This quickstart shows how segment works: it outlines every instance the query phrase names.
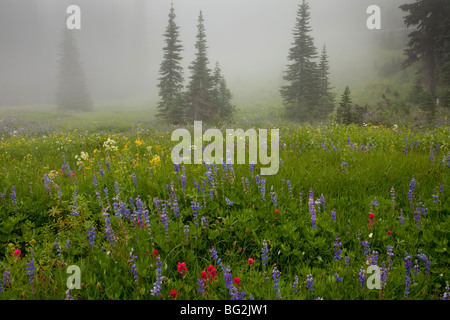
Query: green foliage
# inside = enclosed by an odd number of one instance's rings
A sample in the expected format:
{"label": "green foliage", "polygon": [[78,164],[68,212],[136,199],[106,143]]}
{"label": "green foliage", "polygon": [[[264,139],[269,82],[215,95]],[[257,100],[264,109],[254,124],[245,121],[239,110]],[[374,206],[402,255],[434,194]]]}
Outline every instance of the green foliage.
{"label": "green foliage", "polygon": [[[127,128],[118,132],[60,131],[47,135],[33,134],[2,137],[0,164],[0,218],[1,238],[0,279],[8,267],[12,283],[4,285],[0,299],[65,299],[67,294],[80,300],[170,299],[171,290],[178,290],[177,299],[230,299],[230,292],[226,289],[223,271],[209,251],[214,246],[224,266],[230,266],[233,277],[239,276],[242,284],[238,288],[257,299],[277,299],[271,279],[274,264],[281,271],[280,286],[282,299],[314,299],[319,296],[325,299],[403,299],[405,288],[404,252],[408,251],[414,262],[420,249],[431,262],[430,273],[426,275],[423,263],[419,260],[419,274],[410,273],[413,280],[409,299],[441,299],[449,276],[448,240],[450,203],[449,130],[448,126],[414,129],[407,127],[320,125],[315,127],[249,118],[237,126],[261,128],[281,128],[280,169],[276,175],[265,177],[265,200],[262,199],[257,178],[261,166],[240,165],[208,167],[203,165],[175,168],[170,158],[170,134],[175,127],[154,123],[142,123],[131,130]],[[361,288],[357,275],[361,267],[367,268],[367,258],[358,238],[369,242],[370,248],[378,251],[378,265],[389,264],[387,246],[393,246],[392,268],[382,290]],[[81,288],[67,292],[67,268],[70,264],[81,268]],[[197,281],[210,264],[217,269],[217,280],[207,284],[205,293],[199,293]],[[151,294],[158,277],[156,256],[161,260],[162,292],[155,296]],[[334,246],[336,234],[340,235],[343,250],[340,260],[334,261]],[[263,240],[268,242],[268,258],[264,271],[261,251]],[[313,274],[315,291],[311,294],[306,287],[306,274]],[[27,272],[27,263],[33,259],[36,272],[30,283]],[[201,204],[196,221],[190,204],[195,198]],[[411,203],[407,197],[412,177],[417,181]],[[428,209],[417,224],[415,210],[424,206]],[[188,271],[183,277],[177,270],[178,262],[185,262]],[[105,212],[109,215],[114,242],[110,243]],[[316,228],[312,229],[310,209],[312,203],[316,212]],[[90,246],[88,232],[92,225],[95,229],[95,244]],[[368,219],[370,211],[376,215],[374,228],[369,230]],[[169,221],[167,233],[161,219],[166,211]],[[296,276],[300,277],[297,294],[291,289]],[[179,217],[174,214],[173,198],[178,200]],[[79,215],[73,215],[75,188],[77,192],[76,209]],[[405,224],[399,224],[400,209],[404,212]],[[15,185],[17,203],[15,207],[11,195]],[[277,196],[277,208],[273,204],[270,191]],[[207,172],[211,173],[215,185],[208,183]],[[105,143],[109,138],[115,142],[116,149]],[[308,195],[312,189],[315,201],[309,203]],[[77,164],[82,151],[89,155]],[[149,213],[142,222],[137,218],[145,212]],[[142,200],[142,210],[138,211],[137,198]],[[343,282],[336,282],[334,273],[343,278]],[[137,283],[132,273],[134,266],[137,271]],[[336,212],[336,221],[330,216],[333,208]],[[351,257],[347,269],[344,256]],[[324,206],[318,201],[322,194],[325,200]],[[186,177],[187,182],[183,188],[182,176]],[[396,192],[393,198],[390,191],[393,186]],[[13,253],[21,250],[20,259]],[[230,206],[224,198],[234,202]]]}

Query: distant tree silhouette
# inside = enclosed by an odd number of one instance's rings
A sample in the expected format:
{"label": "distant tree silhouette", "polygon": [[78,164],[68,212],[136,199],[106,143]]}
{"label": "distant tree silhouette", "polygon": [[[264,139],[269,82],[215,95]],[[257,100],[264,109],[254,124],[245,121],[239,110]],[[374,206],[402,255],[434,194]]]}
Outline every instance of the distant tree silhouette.
{"label": "distant tree silhouette", "polygon": [[235,107],[231,104],[231,100],[232,96],[230,91],[227,86],[226,81],[223,75],[222,75],[219,63],[217,61],[215,68],[213,72],[212,81],[212,87],[211,92],[212,100],[212,104],[214,107],[214,111],[215,115],[224,120],[228,120],[232,118]]}
{"label": "distant tree silhouette", "polygon": [[161,100],[158,105],[158,116],[175,124],[181,123],[184,121],[185,113],[183,102],[183,97],[182,93],[183,87],[183,69],[181,65],[181,53],[183,47],[179,38],[179,28],[175,21],[176,15],[172,4],[169,15],[169,22],[164,35],[166,46],[163,48],[164,52],[164,58],[160,67],[160,75],[158,87]]}
{"label": "distant tree silhouette", "polygon": [[330,84],[329,77],[330,72],[329,71],[330,67],[329,66],[328,56],[325,44],[322,49],[322,50],[318,67],[318,83],[319,105],[319,116],[324,119],[328,114],[332,112],[333,108],[334,98],[334,94],[332,93],[332,89]]}
{"label": "distant tree silhouette", "polygon": [[307,2],[303,0],[297,12],[296,24],[293,33],[294,39],[293,46],[290,48],[288,57],[289,63],[283,79],[289,83],[282,87],[280,91],[285,106],[289,116],[298,119],[304,119],[310,117],[314,107],[318,102],[318,95],[317,64],[315,60],[317,57],[317,50],[314,44],[314,38],[310,35],[311,29],[309,24],[310,16],[309,10],[310,8]]}
{"label": "distant tree silhouette", "polygon": [[187,117],[193,120],[206,120],[214,115],[214,111],[215,107],[211,105],[211,94],[212,82],[211,71],[208,66],[207,46],[204,22],[202,11],[200,11],[197,27],[196,43],[195,44],[196,51],[195,58],[189,67],[191,71],[190,81],[188,86],[188,90],[190,102],[190,107],[187,114]]}
{"label": "distant tree silhouette", "polygon": [[341,100],[339,106],[337,110],[337,121],[342,124],[347,125],[351,124],[353,122],[352,107],[351,92],[349,86],[346,86],[346,87],[343,94],[342,93]]}
{"label": "distant tree silhouette", "polygon": [[76,30],[70,30],[64,28],[62,44],[60,46],[60,53],[61,57],[59,63],[59,74],[56,100],[58,109],[60,110],[75,111],[90,111],[94,107],[86,86],[85,77],[79,51],[77,46],[75,34]]}

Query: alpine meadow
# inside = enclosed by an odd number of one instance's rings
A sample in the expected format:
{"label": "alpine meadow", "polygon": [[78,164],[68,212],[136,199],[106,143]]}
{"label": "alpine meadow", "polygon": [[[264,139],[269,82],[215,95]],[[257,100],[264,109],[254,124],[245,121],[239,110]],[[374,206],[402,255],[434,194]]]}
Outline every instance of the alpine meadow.
{"label": "alpine meadow", "polygon": [[[446,0],[243,0],[96,0],[31,0],[27,1],[1,0],[0,13],[0,300],[158,300],[181,301],[260,300],[247,311],[276,313],[263,305],[268,300],[448,300],[450,291],[450,2]],[[185,303],[180,314],[214,315],[219,312],[211,305]]]}

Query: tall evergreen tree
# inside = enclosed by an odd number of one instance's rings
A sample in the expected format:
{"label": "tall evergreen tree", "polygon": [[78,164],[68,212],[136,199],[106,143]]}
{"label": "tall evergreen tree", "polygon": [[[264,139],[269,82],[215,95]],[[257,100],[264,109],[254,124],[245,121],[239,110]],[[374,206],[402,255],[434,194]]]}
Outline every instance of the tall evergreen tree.
{"label": "tall evergreen tree", "polygon": [[351,124],[353,122],[352,111],[352,107],[351,92],[349,86],[346,86],[346,87],[343,94],[342,93],[341,100],[339,106],[337,110],[337,121],[342,124],[347,125]]}
{"label": "tall evergreen tree", "polygon": [[230,91],[227,86],[226,81],[222,74],[218,61],[213,72],[212,81],[212,87],[211,92],[212,100],[212,104],[214,108],[214,114],[219,116],[222,120],[227,120],[231,119],[235,108],[231,103],[232,96]]}
{"label": "tall evergreen tree", "polygon": [[179,28],[175,21],[176,15],[172,4],[169,15],[169,22],[164,35],[166,44],[164,48],[164,57],[160,67],[160,75],[158,87],[161,100],[158,105],[158,116],[175,124],[182,123],[184,118],[184,111],[182,102],[183,78],[183,69],[181,65],[181,52],[183,47],[179,38]]}
{"label": "tall evergreen tree", "polygon": [[61,58],[59,62],[59,74],[56,100],[58,109],[72,111],[88,111],[92,110],[93,106],[91,98],[86,86],[85,77],[81,59],[77,45],[75,34],[76,30],[70,30],[64,28],[63,40],[60,47]]}
{"label": "tall evergreen tree", "polygon": [[334,95],[331,90],[332,90],[329,79],[329,68],[330,70],[329,64],[327,50],[324,44],[321,54],[318,69],[318,88],[320,111],[320,117],[325,118],[331,111],[332,113],[333,107]]}
{"label": "tall evergreen tree", "polygon": [[307,2],[303,0],[298,9],[295,27],[293,31],[294,41],[290,49],[288,57],[289,63],[285,72],[284,78],[289,84],[281,88],[280,92],[289,115],[299,119],[305,119],[311,112],[313,108],[318,102],[317,81],[317,64],[315,60],[317,57],[317,52],[311,32],[311,28],[309,24],[310,16],[309,10],[310,8]]}
{"label": "tall evergreen tree", "polygon": [[196,42],[195,46],[196,50],[195,58],[189,67],[191,71],[190,81],[188,87],[189,102],[190,102],[188,115],[194,120],[208,120],[214,113],[214,108],[211,104],[211,90],[212,82],[211,71],[208,66],[207,46],[204,22],[202,11],[200,11],[197,28]]}
{"label": "tall evergreen tree", "polygon": [[446,65],[444,61],[449,59],[450,43],[450,1],[446,0],[417,0],[416,2],[401,5],[400,9],[409,14],[403,19],[407,27],[414,26],[418,27],[409,34],[409,38],[408,47],[405,51],[406,59],[403,64],[404,68],[412,65],[417,62],[420,62],[423,73],[425,84],[429,92],[434,93],[436,85],[436,74],[438,70]]}

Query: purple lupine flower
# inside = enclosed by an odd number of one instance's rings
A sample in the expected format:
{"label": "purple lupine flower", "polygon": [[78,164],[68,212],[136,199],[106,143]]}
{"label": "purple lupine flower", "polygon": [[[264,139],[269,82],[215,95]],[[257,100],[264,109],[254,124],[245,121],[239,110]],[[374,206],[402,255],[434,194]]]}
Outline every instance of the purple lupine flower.
{"label": "purple lupine flower", "polygon": [[433,203],[437,204],[436,205],[436,208],[438,208],[438,205],[440,201],[439,202],[439,197],[437,193],[437,191],[435,188],[434,191],[431,197],[432,197],[433,201]]}
{"label": "purple lupine flower", "polygon": [[418,260],[416,258],[415,263],[415,264],[413,268],[413,272],[415,277],[417,277],[420,271],[420,268],[418,264]]}
{"label": "purple lupine flower", "polygon": [[167,212],[166,205],[165,203],[162,203],[162,213],[160,217],[162,223],[166,234],[167,239],[169,238],[168,227],[169,223],[170,223]]}
{"label": "purple lupine flower", "polygon": [[371,204],[376,207],[378,206],[378,203],[375,197],[374,200],[372,200]]}
{"label": "purple lupine flower", "polygon": [[47,174],[44,174],[44,187],[48,195],[50,195],[51,183],[51,181]]}
{"label": "purple lupine flower", "polygon": [[319,199],[320,205],[321,205],[321,209],[323,212],[326,208],[325,201],[325,199],[322,193],[321,196]]}
{"label": "purple lupine flower", "polygon": [[177,197],[173,197],[175,198],[171,199],[171,208],[176,218],[180,217],[179,216],[179,212],[178,201]]}
{"label": "purple lupine flower", "polygon": [[135,173],[133,172],[131,176],[132,176],[132,179],[135,186],[137,189],[137,178]]}
{"label": "purple lupine flower", "polygon": [[231,289],[233,286],[233,277],[231,271],[231,267],[229,266],[227,266],[224,271],[224,275],[225,285],[228,290],[232,290]]}
{"label": "purple lupine flower", "polygon": [[29,282],[32,283],[33,283],[35,272],[35,270],[34,259],[33,259],[25,265],[27,265],[26,271],[27,269],[27,274],[29,278]]}
{"label": "purple lupine flower", "polygon": [[104,209],[102,215],[104,219],[105,223],[105,234],[108,240],[113,247],[116,241],[114,231],[111,225],[110,218],[109,213],[108,215],[107,209]]}
{"label": "purple lupine flower", "polygon": [[185,187],[187,180],[186,176],[183,173],[181,176],[181,183],[182,187],[183,195],[185,195]]}
{"label": "purple lupine flower", "polygon": [[265,202],[265,184],[266,180],[263,176],[260,180],[259,186],[258,186],[260,193],[262,201]]}
{"label": "purple lupine flower", "polygon": [[77,201],[78,196],[77,195],[77,188],[75,188],[74,193],[73,191],[72,197],[74,200],[72,207],[72,211],[71,215],[74,216],[78,216]]}
{"label": "purple lupine flower", "polygon": [[335,278],[335,281],[338,282],[343,282],[342,276],[341,278],[337,273],[334,274]]}
{"label": "purple lupine flower", "polygon": [[348,271],[349,267],[350,256],[345,256],[345,262],[346,268]]}
{"label": "purple lupine flower", "polygon": [[416,181],[413,177],[412,179],[409,186],[408,197],[409,202],[411,207],[413,206],[413,200],[416,183]]}
{"label": "purple lupine flower", "polygon": [[230,290],[231,299],[229,300],[244,300],[245,295],[246,297],[246,292],[239,292],[237,288],[234,285]]}
{"label": "purple lupine flower", "polygon": [[299,279],[297,275],[296,275],[294,279],[294,282],[292,288],[293,288],[293,292],[297,294],[298,293],[297,289],[299,285]]}
{"label": "purple lupine flower", "polygon": [[423,254],[419,248],[418,251],[418,258],[424,263],[425,271],[425,276],[429,275],[430,271],[431,262],[430,261],[426,256],[424,253]]}
{"label": "purple lupine flower", "polygon": [[394,187],[391,187],[390,192],[391,197],[393,205],[395,202],[395,191]]}
{"label": "purple lupine flower", "polygon": [[73,296],[71,295],[72,291],[73,290],[69,289],[66,291],[66,296],[65,300],[74,300]]}
{"label": "purple lupine flower", "polygon": [[274,207],[277,207],[277,197],[275,191],[273,191],[273,186],[271,186],[271,193],[270,191],[271,199],[272,203]]}
{"label": "purple lupine flower", "polygon": [[102,206],[103,205],[100,192],[98,190],[96,193],[96,196],[100,205]]}
{"label": "purple lupine flower", "polygon": [[293,198],[293,195],[292,186],[289,180],[287,180],[286,183],[288,187],[288,191],[290,199],[291,198]]}
{"label": "purple lupine flower", "polygon": [[201,221],[202,225],[207,228],[208,226],[208,221],[207,217],[203,216],[202,215]]}
{"label": "purple lupine flower", "polygon": [[420,208],[415,208],[414,211],[414,217],[416,224],[417,229],[420,230],[421,228],[421,213],[419,209]]}
{"label": "purple lupine flower", "polygon": [[446,288],[445,286],[446,292],[444,292],[442,299],[443,300],[450,300],[450,296],[449,294],[450,288],[449,283],[450,282],[446,281]]}
{"label": "purple lupine flower", "polygon": [[393,247],[394,246],[389,246],[388,244],[387,249],[387,254],[389,257],[389,268],[391,271],[392,267],[392,256],[394,256],[393,251],[392,253]]}
{"label": "purple lupine flower", "polygon": [[203,207],[197,202],[197,199],[195,199],[191,202],[191,206],[193,215],[194,224],[197,225],[198,225],[197,219],[197,215],[198,211]]}
{"label": "purple lupine flower", "polygon": [[17,203],[16,190],[15,186],[12,186],[11,199],[14,206],[14,210],[17,211]]}
{"label": "purple lupine flower", "polygon": [[233,202],[227,198],[225,198],[225,201],[227,205],[232,206],[233,206]]}
{"label": "purple lupine flower", "polygon": [[340,240],[339,234],[337,234],[335,239],[333,251],[334,251],[334,260],[336,261],[341,260],[341,256],[342,250],[340,247],[342,246],[342,244]]}
{"label": "purple lupine flower", "polygon": [[333,208],[330,213],[331,217],[335,223],[336,221],[336,210]]}
{"label": "purple lupine flower", "polygon": [[268,252],[267,241],[265,240],[263,240],[263,248],[261,250],[261,254],[263,269],[264,272],[266,268],[266,266],[268,256]]}
{"label": "purple lupine flower", "polygon": [[198,287],[198,292],[201,294],[205,291],[204,282],[202,279],[198,279],[197,283]]}
{"label": "purple lupine flower", "polygon": [[9,268],[7,268],[4,273],[3,276],[2,280],[3,282],[3,286],[6,287],[11,285],[10,272]]}
{"label": "purple lupine flower", "polygon": [[404,210],[400,209],[399,218],[398,216],[399,224],[401,225],[405,224],[405,220],[403,211]]}
{"label": "purple lupine flower", "polygon": [[445,186],[443,183],[440,187],[440,192],[441,194],[445,192],[444,191]]}
{"label": "purple lupine flower", "polygon": [[93,178],[93,184],[95,187],[96,189],[98,185],[96,177],[96,173],[94,171]]}
{"label": "purple lupine flower", "polygon": [[370,251],[369,242],[369,241],[360,241],[361,245],[364,249],[364,255],[367,259]]}
{"label": "purple lupine flower", "polygon": [[157,257],[156,267],[157,265],[157,279],[152,290],[151,291],[151,295],[153,296],[161,294],[159,293],[161,292],[163,279],[161,273],[162,275],[162,262],[160,259],[159,254]]}
{"label": "purple lupine flower", "polygon": [[358,277],[359,279],[362,290],[364,291],[364,287],[366,278],[366,272],[364,268],[365,267],[361,267],[359,271]]}
{"label": "purple lupine flower", "polygon": [[136,265],[137,264],[133,261],[138,257],[134,255],[133,254],[133,248],[129,254],[130,259],[129,262],[131,265],[131,272],[135,281],[135,282],[137,286],[139,281]]}
{"label": "purple lupine flower", "polygon": [[383,260],[382,265],[382,267],[380,269],[380,278],[382,287],[385,287],[387,280],[387,269],[385,267],[385,263]]}
{"label": "purple lupine flower", "polygon": [[372,253],[372,265],[377,265],[378,255],[378,253],[375,249]]}
{"label": "purple lupine flower", "polygon": [[411,258],[408,253],[408,252],[405,251],[404,266],[405,264],[405,289],[404,298],[408,298],[410,291],[411,280],[410,277],[411,269],[412,265]]}
{"label": "purple lupine flower", "polygon": [[71,248],[71,240],[67,239],[65,243],[66,248],[69,249]]}
{"label": "purple lupine flower", "polygon": [[222,271],[225,271],[224,266],[221,261],[221,258],[219,258],[214,246],[209,250],[211,255],[211,256],[220,267],[221,267]]}
{"label": "purple lupine flower", "polygon": [[306,274],[307,287],[308,291],[312,292],[316,289],[313,288],[314,282],[313,275],[311,274],[307,275]]}
{"label": "purple lupine flower", "polygon": [[274,289],[277,293],[277,298],[280,299],[281,299],[281,295],[279,286],[279,282],[280,272],[277,268],[276,266],[273,268],[272,275],[274,285]]}
{"label": "purple lupine flower", "polygon": [[89,245],[94,246],[95,244],[95,229],[93,225],[87,232],[88,232],[89,241]]}
{"label": "purple lupine flower", "polygon": [[314,230],[315,230],[316,220],[315,202],[314,199],[313,190],[311,189],[309,193],[308,203],[309,207],[309,211],[311,216],[311,221],[313,229]]}

